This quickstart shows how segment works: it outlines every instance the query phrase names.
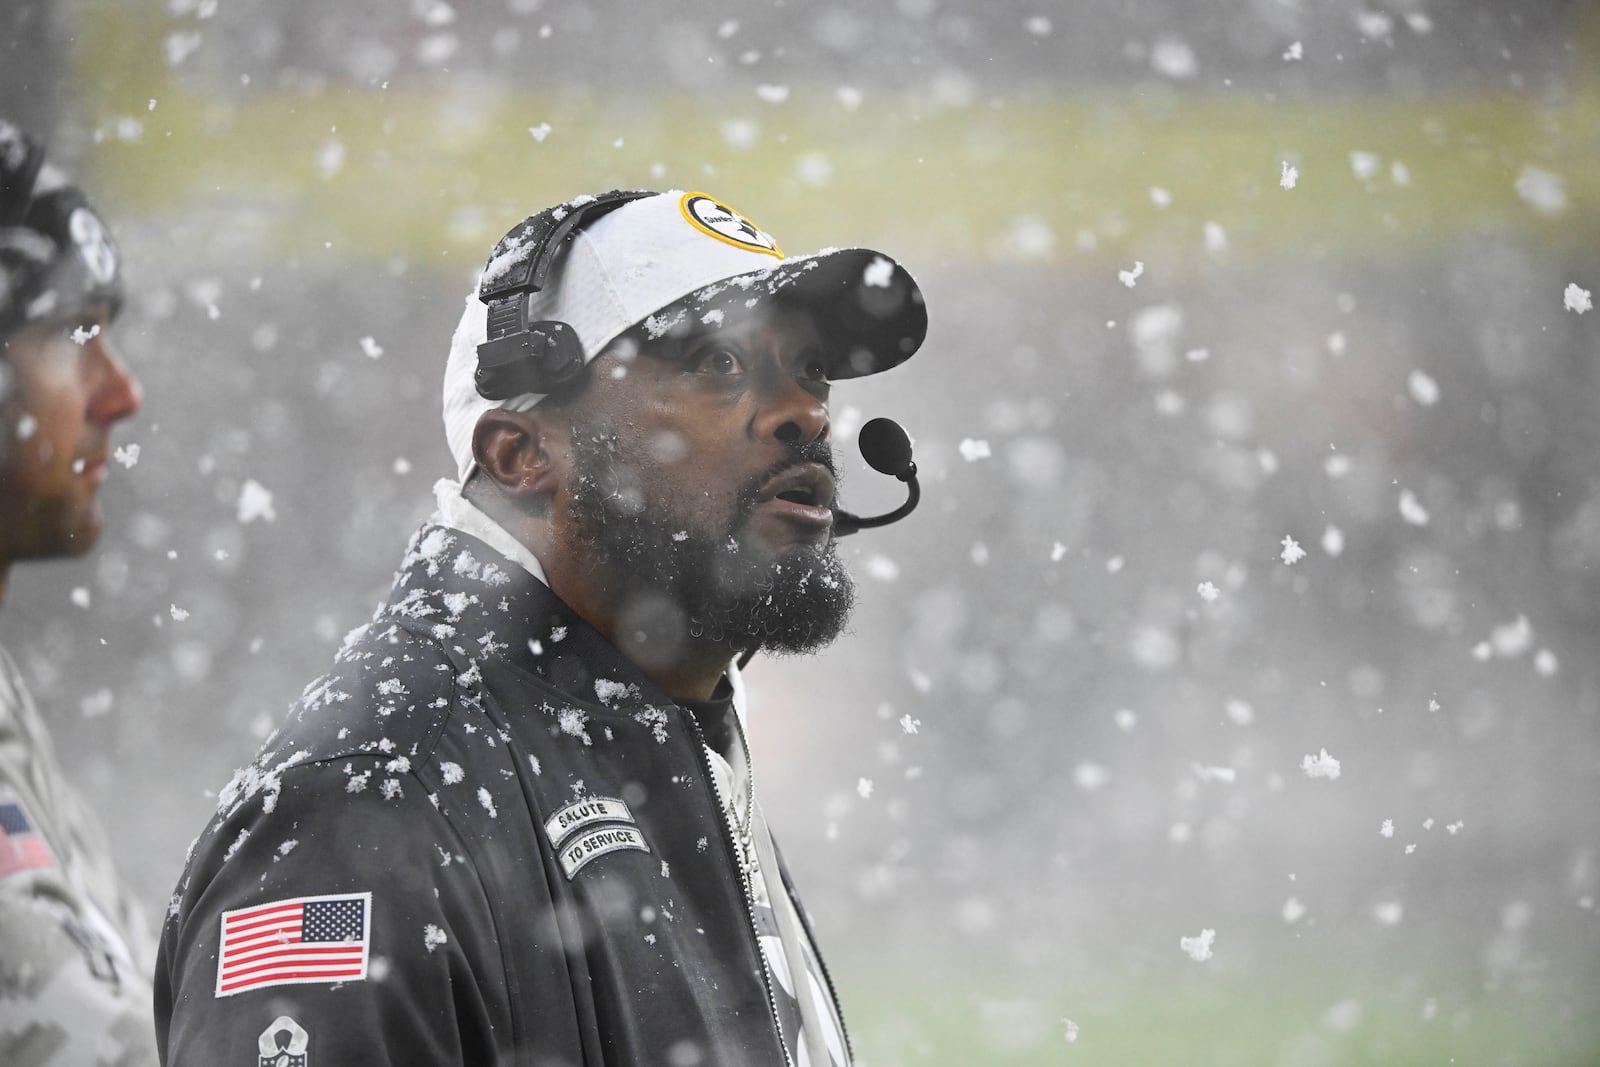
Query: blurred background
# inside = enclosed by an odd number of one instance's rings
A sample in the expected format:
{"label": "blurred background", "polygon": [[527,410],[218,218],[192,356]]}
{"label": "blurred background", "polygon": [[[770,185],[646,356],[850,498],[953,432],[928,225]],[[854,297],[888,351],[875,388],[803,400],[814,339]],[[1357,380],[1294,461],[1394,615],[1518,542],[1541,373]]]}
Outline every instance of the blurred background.
{"label": "blurred background", "polygon": [[[448,461],[437,406],[447,341],[475,272],[506,228],[552,202],[617,186],[704,189],[752,216],[790,251],[863,243],[903,259],[925,287],[933,323],[923,352],[893,373],[835,390],[836,437],[883,413],[913,433],[926,501],[908,522],[844,542],[863,590],[853,634],[820,658],[754,664],[754,742],[765,803],[814,915],[863,1065],[1600,1064],[1600,315],[1588,310],[1600,282],[1600,8],[1573,0],[1514,5],[1494,0],[869,0],[841,3],[577,0],[8,0],[0,14],[0,110],[47,138],[109,216],[127,255],[133,299],[113,333],[148,396],[106,489],[107,535],[87,559],[14,570],[0,630],[45,705],[65,761],[106,818],[123,868],[158,916],[216,793],[377,602]],[[901,495],[847,450],[845,503],[855,511],[887,510]]]}

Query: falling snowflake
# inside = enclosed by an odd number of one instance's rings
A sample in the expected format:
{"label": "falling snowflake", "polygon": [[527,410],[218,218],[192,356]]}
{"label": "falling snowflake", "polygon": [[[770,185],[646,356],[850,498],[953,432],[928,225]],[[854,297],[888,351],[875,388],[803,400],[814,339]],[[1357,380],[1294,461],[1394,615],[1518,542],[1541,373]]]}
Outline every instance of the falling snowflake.
{"label": "falling snowflake", "polygon": [[383,355],[384,351],[383,347],[371,336],[363,336],[359,342],[363,352],[368,358],[377,359]]}
{"label": "falling snowflake", "polygon": [[1428,512],[1418,499],[1413,491],[1406,489],[1401,492],[1399,499],[1399,510],[1402,518],[1407,524],[1417,526],[1427,526],[1430,520],[1430,516]]}
{"label": "falling snowflake", "polygon": [[430,954],[434,952],[436,948],[448,942],[448,937],[442,929],[432,924],[426,924],[423,933],[425,947]]}
{"label": "falling snowflake", "polygon": [[963,459],[970,463],[982,459],[991,458],[991,449],[988,440],[965,438],[958,444],[958,449]]}
{"label": "falling snowflake", "polygon": [[1305,557],[1306,552],[1291,536],[1285,535],[1280,543],[1282,547],[1280,558],[1284,564],[1291,565]]}
{"label": "falling snowflake", "polygon": [[1568,283],[1564,293],[1564,307],[1581,315],[1592,309],[1593,304],[1591,291],[1584,289],[1573,283]]}
{"label": "falling snowflake", "polygon": [[1220,592],[1216,585],[1209,581],[1200,583],[1197,589],[1198,594],[1205,600],[1209,602],[1214,601],[1220,596]]}
{"label": "falling snowflake", "polygon": [[101,331],[99,324],[94,324],[87,329],[80,325],[74,328],[69,338],[80,347],[99,335]]}
{"label": "falling snowflake", "polygon": [[1548,678],[1557,674],[1560,668],[1559,661],[1555,653],[1548,649],[1541,649],[1535,654],[1534,663],[1535,669],[1540,676]]}
{"label": "falling snowflake", "polygon": [[1192,78],[1197,74],[1199,64],[1194,52],[1187,42],[1173,37],[1165,37],[1154,42],[1150,50],[1150,60],[1152,68],[1162,75],[1177,80],[1184,80]]}
{"label": "falling snowflake", "polygon": [[237,506],[237,518],[240,523],[248,524],[258,519],[268,522],[276,521],[272,492],[253,479],[247,479],[241,488]]}
{"label": "falling snowflake", "polygon": [[1130,270],[1119,271],[1118,278],[1123,285],[1132,289],[1144,272],[1144,263],[1140,261],[1135,261],[1134,267]]}
{"label": "falling snowflake", "polygon": [[908,713],[901,715],[899,723],[903,731],[907,734],[916,734],[921,724],[920,719],[915,719]]}
{"label": "falling snowflake", "polygon": [[1379,830],[1380,835],[1386,838],[1392,838],[1395,831],[1394,824],[1392,819],[1384,819]]}
{"label": "falling snowflake", "polygon": [[477,798],[480,804],[491,818],[497,818],[497,811],[492,797],[486,788],[480,787],[477,793]]}
{"label": "falling snowflake", "polygon": [[1373,153],[1364,151],[1352,151],[1349,155],[1352,172],[1359,180],[1365,181],[1373,177],[1379,170],[1381,166],[1381,159]]}
{"label": "falling snowflake", "polygon": [[1212,958],[1212,947],[1215,937],[1215,929],[1205,927],[1197,937],[1180,936],[1180,948],[1192,959],[1199,962]]}
{"label": "falling snowflake", "polygon": [[1381,902],[1373,907],[1374,918],[1383,926],[1396,926],[1403,920],[1404,908],[1402,902],[1397,900]]}
{"label": "falling snowflake", "polygon": [[114,694],[110,688],[102,688],[83,698],[80,705],[81,714],[87,719],[101,718],[110,713],[114,705]]}
{"label": "falling snowflake", "polygon": [[1394,24],[1393,17],[1384,12],[1364,10],[1357,12],[1355,21],[1358,31],[1365,37],[1372,39],[1380,39],[1388,36],[1393,32]]}
{"label": "falling snowflake", "polygon": [[113,454],[113,459],[117,462],[122,464],[126,469],[130,469],[138,462],[142,446],[136,443],[131,443],[116,448]]}
{"label": "falling snowflake", "polygon": [[1286,161],[1281,164],[1280,186],[1287,190],[1294,189],[1297,185],[1299,174],[1298,169]]}
{"label": "falling snowflake", "polygon": [[856,786],[856,790],[859,796],[864,799],[870,798],[874,790],[874,783],[870,778],[860,777]]}
{"label": "falling snowflake", "polygon": [[1408,390],[1413,400],[1421,406],[1431,406],[1438,402],[1440,394],[1439,386],[1433,378],[1420,370],[1413,370],[1408,377]]}
{"label": "falling snowflake", "polygon": [[1064,1038],[1067,1043],[1075,1043],[1079,1035],[1079,1026],[1073,1020],[1066,1018],[1062,1018],[1064,1030]]}
{"label": "falling snowflake", "polygon": [[1304,54],[1303,45],[1301,41],[1295,41],[1290,44],[1281,57],[1286,61],[1294,61],[1301,60]]}
{"label": "falling snowflake", "polygon": [[551,125],[547,122],[542,122],[536,126],[529,127],[528,131],[536,142],[542,143],[552,131]]}
{"label": "falling snowflake", "polygon": [[1336,779],[1341,775],[1341,766],[1339,761],[1328,753],[1327,749],[1323,747],[1318,755],[1306,755],[1302,761],[1301,768],[1308,777],[1315,779],[1319,778]]}
{"label": "falling snowflake", "polygon": [[1078,763],[1073,772],[1074,783],[1082,790],[1086,792],[1094,792],[1109,784],[1111,777],[1111,771],[1104,766],[1090,761],[1085,761]]}
{"label": "falling snowflake", "polygon": [[1321,546],[1324,552],[1331,557],[1338,557],[1343,551],[1345,543],[1343,531],[1337,526],[1329,525],[1324,531],[1321,540]]}
{"label": "falling snowflake", "polygon": [[1545,215],[1558,215],[1568,206],[1564,180],[1559,175],[1528,164],[1523,168],[1514,183],[1518,197],[1538,212]]}
{"label": "falling snowflake", "polygon": [[1291,896],[1284,902],[1281,914],[1284,922],[1291,925],[1297,922],[1305,915],[1306,909],[1305,905],[1295,897]]}
{"label": "falling snowflake", "polygon": [[177,606],[175,603],[170,606],[170,614],[172,619],[177,622],[181,622],[187,620],[190,616],[190,612]]}

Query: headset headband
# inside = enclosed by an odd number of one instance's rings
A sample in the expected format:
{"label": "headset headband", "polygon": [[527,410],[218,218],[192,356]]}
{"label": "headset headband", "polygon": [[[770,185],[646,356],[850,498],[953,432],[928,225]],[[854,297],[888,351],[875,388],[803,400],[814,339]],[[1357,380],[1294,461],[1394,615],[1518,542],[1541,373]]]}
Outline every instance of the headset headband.
{"label": "headset headband", "polygon": [[502,238],[493,249],[479,286],[479,300],[487,305],[487,340],[477,347],[478,363],[474,378],[478,393],[488,400],[501,400],[527,393],[547,393],[578,376],[585,363],[581,342],[570,325],[558,320],[529,321],[530,297],[544,288],[562,247],[583,227],[631,201],[654,195],[650,192],[614,190],[577,204],[558,205],[525,219]]}

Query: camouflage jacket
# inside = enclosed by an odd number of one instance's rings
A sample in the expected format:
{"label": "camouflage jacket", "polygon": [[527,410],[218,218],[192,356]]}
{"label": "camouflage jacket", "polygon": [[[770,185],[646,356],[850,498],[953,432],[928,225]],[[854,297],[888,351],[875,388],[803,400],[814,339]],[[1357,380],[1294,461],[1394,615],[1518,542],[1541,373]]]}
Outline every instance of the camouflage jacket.
{"label": "camouflage jacket", "polygon": [[149,978],[150,938],[136,908],[119,885],[101,830],[63,778],[46,731],[11,659],[0,649],[0,1063],[10,1067],[141,1067],[156,1063]]}

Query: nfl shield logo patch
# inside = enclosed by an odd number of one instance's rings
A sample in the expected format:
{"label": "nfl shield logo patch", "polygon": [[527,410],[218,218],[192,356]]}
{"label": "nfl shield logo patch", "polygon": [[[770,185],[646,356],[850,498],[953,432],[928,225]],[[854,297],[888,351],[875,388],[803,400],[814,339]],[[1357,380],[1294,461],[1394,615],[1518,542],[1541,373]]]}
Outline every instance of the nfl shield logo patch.
{"label": "nfl shield logo patch", "polygon": [[291,1017],[279,1016],[263,1031],[258,1040],[259,1062],[258,1067],[308,1067],[309,1033]]}

